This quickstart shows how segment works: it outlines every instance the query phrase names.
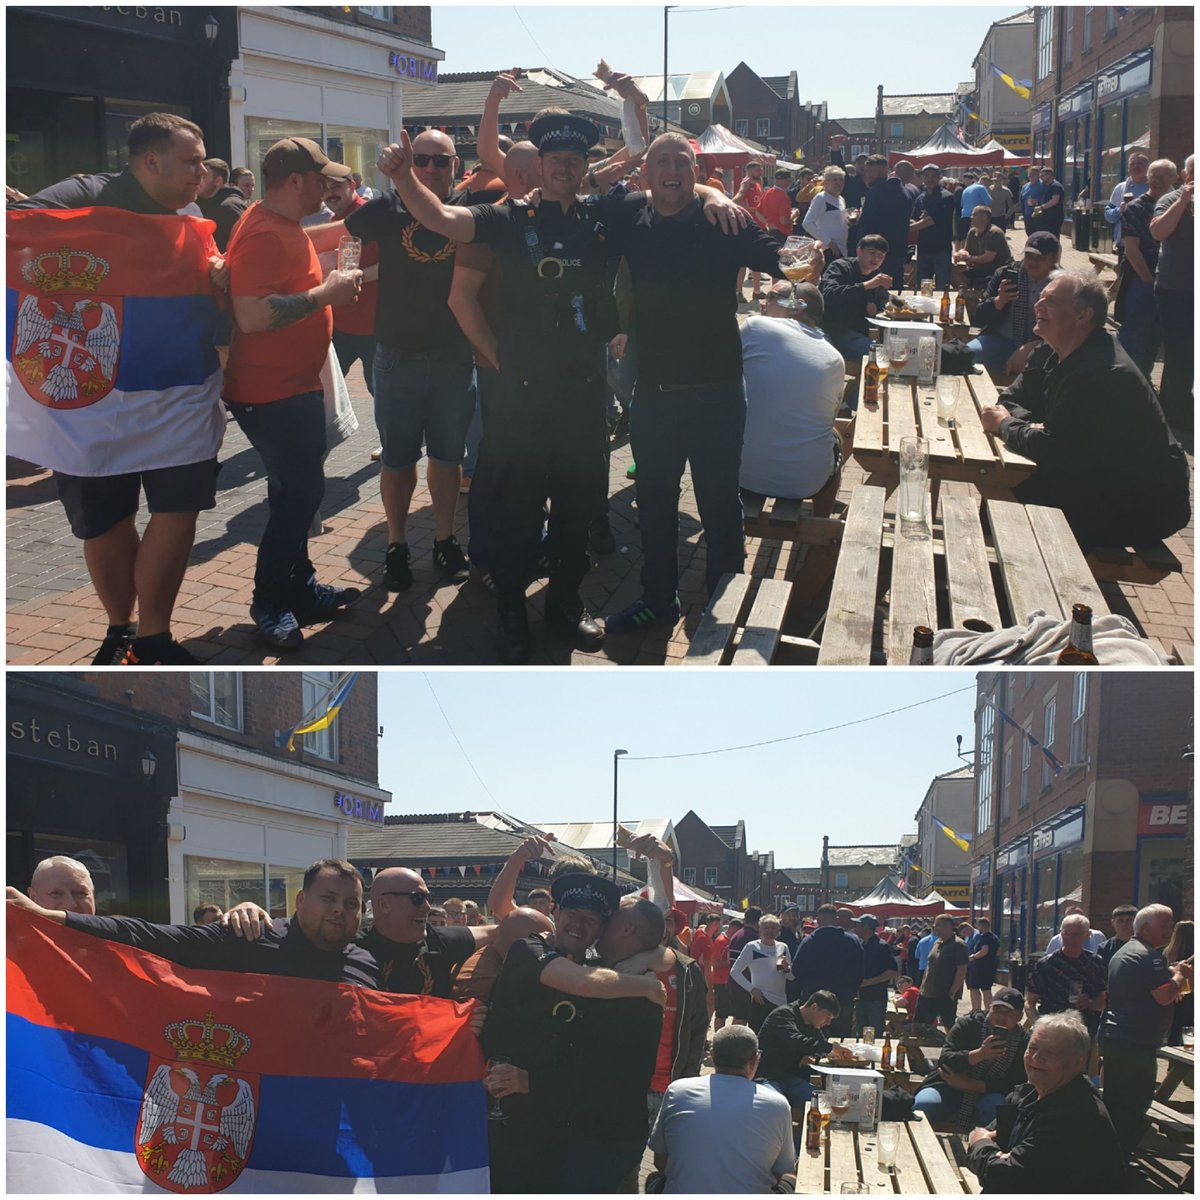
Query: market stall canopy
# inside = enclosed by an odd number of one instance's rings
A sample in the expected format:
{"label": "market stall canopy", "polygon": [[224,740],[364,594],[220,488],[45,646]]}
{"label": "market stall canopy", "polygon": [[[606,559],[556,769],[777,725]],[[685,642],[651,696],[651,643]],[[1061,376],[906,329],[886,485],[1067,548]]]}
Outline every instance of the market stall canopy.
{"label": "market stall canopy", "polygon": [[1026,167],[1030,165],[1030,157],[1014,154],[993,138],[980,149],[987,150],[1001,150],[1004,156],[1003,163],[1006,167]]}
{"label": "market stall canopy", "polygon": [[969,166],[998,165],[1004,162],[1004,148],[990,150],[973,147],[959,137],[953,124],[947,122],[942,124],[923,145],[904,151],[889,151],[888,156],[889,167],[893,167],[898,161],[907,160],[919,171],[924,165],[935,164],[943,168]]}
{"label": "market stall canopy", "polygon": [[889,875],[881,879],[870,892],[853,902],[837,904],[839,908],[847,908],[857,916],[871,913],[883,919],[898,917],[906,919],[923,917],[930,918],[948,911],[956,912],[960,911],[939,896],[936,900],[929,897],[918,899],[911,896],[899,886],[896,877]]}
{"label": "market stall canopy", "polygon": [[721,125],[717,124],[708,126],[693,142],[699,154],[711,159],[718,168],[740,167],[751,161],[759,162],[766,166],[771,165],[776,161],[774,154],[743,141]]}

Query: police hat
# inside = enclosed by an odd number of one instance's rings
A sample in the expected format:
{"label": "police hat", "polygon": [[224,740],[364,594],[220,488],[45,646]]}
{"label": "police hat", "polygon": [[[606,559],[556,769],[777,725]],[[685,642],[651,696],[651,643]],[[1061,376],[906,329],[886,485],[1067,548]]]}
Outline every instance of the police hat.
{"label": "police hat", "polygon": [[586,157],[588,150],[600,140],[600,131],[591,121],[568,113],[551,113],[540,117],[531,124],[528,131],[529,139],[537,147],[539,154],[557,151],[574,152]]}
{"label": "police hat", "polygon": [[554,901],[562,908],[587,908],[599,912],[601,916],[608,917],[619,905],[620,893],[613,882],[601,877],[581,872],[570,872],[559,876],[553,880],[550,891]]}

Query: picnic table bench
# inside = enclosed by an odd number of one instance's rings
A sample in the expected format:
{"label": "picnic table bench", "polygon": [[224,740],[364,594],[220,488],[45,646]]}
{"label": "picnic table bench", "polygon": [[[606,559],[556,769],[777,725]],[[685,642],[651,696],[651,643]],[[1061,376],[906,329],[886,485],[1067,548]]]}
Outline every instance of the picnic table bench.
{"label": "picnic table bench", "polygon": [[[1068,618],[1073,604],[1087,603],[1098,616],[1110,611],[1060,510],[989,497],[980,505],[960,487],[941,496],[941,515],[925,530],[910,530],[889,511],[886,488],[867,482],[854,488],[846,516],[846,530],[835,573],[818,660],[819,665],[863,665],[871,663],[873,645],[881,644],[884,663],[907,665],[914,626],[991,630],[1024,623],[1030,613],[1041,608],[1053,617]],[[878,620],[877,604],[884,593],[891,594],[887,621]]]}
{"label": "picnic table bench", "polygon": [[774,665],[810,665],[815,661],[817,642],[783,634],[783,625],[788,613],[793,587],[790,581],[754,577],[746,574],[727,574],[722,577],[684,657],[685,666],[707,666],[728,665],[744,667]]}

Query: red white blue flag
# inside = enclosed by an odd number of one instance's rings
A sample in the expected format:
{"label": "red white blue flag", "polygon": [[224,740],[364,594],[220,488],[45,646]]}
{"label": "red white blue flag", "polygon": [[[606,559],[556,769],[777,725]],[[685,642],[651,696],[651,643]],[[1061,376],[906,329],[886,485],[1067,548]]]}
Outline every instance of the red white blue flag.
{"label": "red white blue flag", "polygon": [[28,210],[7,214],[7,453],[71,475],[101,476],[201,462],[216,455],[226,425],[220,398],[222,375],[214,346],[219,310],[209,282],[208,256],[216,253],[210,221],[175,215],[152,216],[100,207],[71,210]]}
{"label": "red white blue flag", "polygon": [[429,997],[397,996],[345,984],[181,968],[154,955],[58,926],[7,904],[7,1192],[14,1193],[149,1192],[487,1192],[489,1183],[482,1053],[467,1024],[471,1006]]}

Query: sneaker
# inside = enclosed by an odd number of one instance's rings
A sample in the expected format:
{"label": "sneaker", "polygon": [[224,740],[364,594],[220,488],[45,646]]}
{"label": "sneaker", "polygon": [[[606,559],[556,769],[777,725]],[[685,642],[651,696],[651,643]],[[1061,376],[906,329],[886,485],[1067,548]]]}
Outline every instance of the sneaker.
{"label": "sneaker", "polygon": [[626,474],[626,478],[631,479],[636,479],[636,461],[627,468]]}
{"label": "sneaker", "polygon": [[303,625],[331,620],[360,598],[361,592],[356,588],[340,588],[329,585],[318,583],[314,574],[308,582],[304,594],[292,608],[298,622]]}
{"label": "sneaker", "polygon": [[123,663],[125,654],[134,640],[136,633],[136,626],[110,627],[91,665],[96,666],[117,666]]}
{"label": "sneaker", "polygon": [[507,665],[523,665],[529,662],[531,650],[526,601],[522,598],[498,601],[497,653],[501,661]]}
{"label": "sneaker", "polygon": [[608,516],[604,515],[594,520],[589,527],[589,547],[594,554],[601,555],[607,555],[613,553],[616,548],[615,539],[610,526]]}
{"label": "sneaker", "polygon": [[275,649],[288,650],[298,649],[302,645],[304,638],[298,621],[293,613],[288,610],[273,611],[252,603],[250,612],[260,638]]}
{"label": "sneaker", "polygon": [[370,455],[370,459],[373,461],[380,461],[382,457],[383,449],[381,445],[373,449]]}
{"label": "sneaker", "polygon": [[640,633],[657,627],[674,626],[679,620],[681,610],[677,594],[675,600],[667,606],[651,606],[643,598],[614,615],[605,619],[605,630],[611,634]]}
{"label": "sneaker", "polygon": [[456,584],[464,583],[470,576],[470,566],[455,536],[451,535],[442,541],[434,540],[433,561],[443,577]]}
{"label": "sneaker", "polygon": [[580,650],[597,650],[603,642],[605,633],[576,595],[562,600],[552,600],[548,598],[545,607],[545,621],[548,626],[568,634]]}
{"label": "sneaker", "polygon": [[610,440],[615,443],[626,440],[629,433],[630,413],[628,409],[623,409],[610,427]]}
{"label": "sneaker", "polygon": [[464,473],[460,484],[459,495],[468,495],[470,492],[473,476]]}
{"label": "sneaker", "polygon": [[138,666],[147,665],[197,665],[199,661],[167,633],[143,637],[132,639],[122,659],[122,665]]}
{"label": "sneaker", "polygon": [[394,543],[387,547],[385,566],[385,582],[389,589],[403,591],[412,586],[414,579],[411,567],[411,552],[407,543]]}

